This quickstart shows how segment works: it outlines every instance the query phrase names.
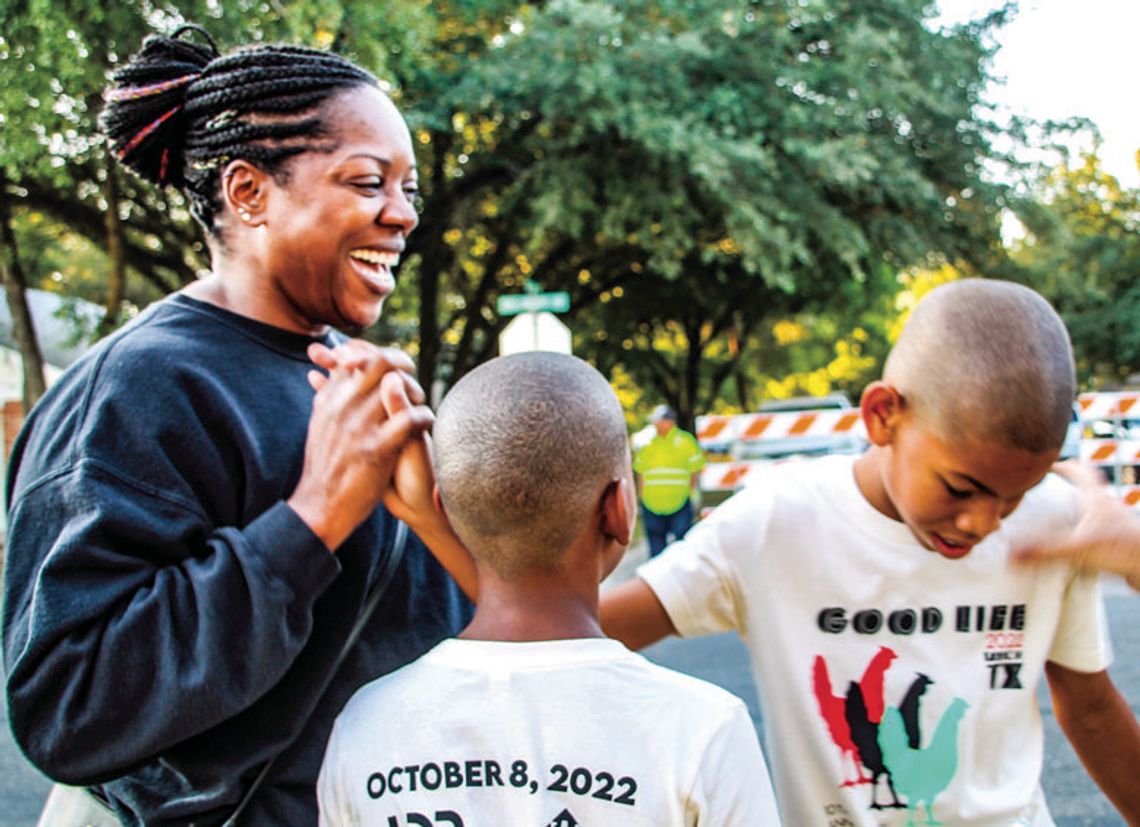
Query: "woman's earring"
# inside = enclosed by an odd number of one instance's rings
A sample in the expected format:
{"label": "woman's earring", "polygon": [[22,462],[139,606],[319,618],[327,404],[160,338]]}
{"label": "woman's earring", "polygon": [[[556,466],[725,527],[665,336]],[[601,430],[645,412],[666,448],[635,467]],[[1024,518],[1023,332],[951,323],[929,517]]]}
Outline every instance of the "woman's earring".
{"label": "woman's earring", "polygon": [[246,209],[242,208],[238,208],[237,212],[240,218],[244,221],[248,223],[251,219],[251,215]]}

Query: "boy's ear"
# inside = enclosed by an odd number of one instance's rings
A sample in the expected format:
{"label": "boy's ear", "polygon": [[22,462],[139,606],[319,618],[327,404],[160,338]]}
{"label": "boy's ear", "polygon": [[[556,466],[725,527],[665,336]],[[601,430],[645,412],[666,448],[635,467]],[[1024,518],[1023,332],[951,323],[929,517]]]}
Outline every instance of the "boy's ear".
{"label": "boy's ear", "polygon": [[222,176],[222,195],[229,209],[239,217],[242,223],[252,226],[261,226],[265,219],[264,214],[266,206],[267,175],[264,171],[245,160],[240,159],[230,162]]}
{"label": "boy's ear", "polygon": [[885,446],[891,442],[900,417],[903,412],[904,400],[901,394],[895,386],[881,380],[873,382],[866,387],[862,395],[860,405],[862,418],[870,443],[879,446]]}
{"label": "boy's ear", "polygon": [[454,527],[451,526],[449,517],[446,510],[438,484],[434,484],[432,492],[432,501],[436,511],[443,521],[451,530],[454,534]]}
{"label": "boy's ear", "polygon": [[440,490],[438,484],[433,484],[432,496],[432,500],[438,514],[445,520],[447,520],[446,510],[443,503]]}
{"label": "boy's ear", "polygon": [[630,500],[630,481],[624,477],[612,482],[605,490],[602,501],[602,529],[605,536],[612,539],[622,546],[628,546],[632,538],[632,522],[629,504]]}

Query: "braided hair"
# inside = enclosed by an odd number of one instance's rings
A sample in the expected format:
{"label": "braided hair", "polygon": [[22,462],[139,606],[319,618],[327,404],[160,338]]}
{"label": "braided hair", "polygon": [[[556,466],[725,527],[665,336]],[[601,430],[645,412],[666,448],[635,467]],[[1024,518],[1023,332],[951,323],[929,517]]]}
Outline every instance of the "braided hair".
{"label": "braided hair", "polygon": [[[300,152],[330,150],[332,137],[322,119],[319,107],[337,92],[360,85],[380,86],[375,77],[339,55],[301,47],[276,45],[256,46],[221,55],[209,34],[199,26],[187,23],[168,36],[150,36],[128,64],[114,73],[101,118],[101,126],[118,160],[146,181],[181,189],[189,199],[191,213],[209,232],[214,230],[214,218],[221,208],[219,171],[234,158],[249,160],[282,182],[285,178],[285,162]],[[198,33],[206,42],[203,46],[181,38],[186,33]]]}

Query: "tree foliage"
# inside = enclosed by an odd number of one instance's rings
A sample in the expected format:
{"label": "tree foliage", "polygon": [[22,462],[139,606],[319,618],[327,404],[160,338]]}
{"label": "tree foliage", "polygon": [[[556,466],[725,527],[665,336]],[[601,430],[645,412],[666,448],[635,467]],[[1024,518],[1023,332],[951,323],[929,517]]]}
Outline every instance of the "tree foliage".
{"label": "tree foliage", "polygon": [[[41,244],[47,223],[74,248],[108,249],[108,237],[121,234],[125,302],[139,305],[188,281],[205,262],[203,242],[178,199],[113,170],[93,134],[104,75],[137,47],[145,32],[190,20],[207,24],[223,47],[253,40],[284,40],[340,50],[385,78],[414,130],[425,202],[420,227],[411,237],[398,291],[374,336],[394,337],[418,350],[421,381],[451,380],[494,353],[505,321],[494,311],[496,299],[532,278],[546,289],[569,291],[576,351],[643,390],[646,404],[667,400],[687,419],[726,393],[750,407],[770,390],[762,370],[776,321],[791,315],[846,337],[857,335],[860,314],[878,313],[899,269],[933,259],[983,261],[1001,255],[997,229],[1004,193],[982,176],[993,130],[978,108],[988,69],[986,33],[1002,16],[939,32],[928,26],[925,0],[666,0],[517,2],[312,0],[304,3],[126,2],[98,8],[74,0],[7,2],[4,10],[1,150],[22,244]],[[98,271],[85,282],[51,255],[38,257],[29,282],[97,293]],[[105,263],[102,301],[115,305],[111,262]]]}
{"label": "tree foliage", "polygon": [[[433,378],[439,342],[456,374],[491,354],[504,321],[492,312],[497,294],[517,291],[524,278],[571,293],[575,348],[608,372],[619,365],[645,389],[688,415],[711,406],[727,378],[741,379],[740,361],[756,355],[754,336],[772,317],[806,309],[870,303],[898,269],[932,255],[981,261],[999,253],[997,218],[1003,193],[982,179],[982,163],[994,154],[976,104],[986,77],[983,24],[937,33],[924,25],[924,3],[905,0],[821,3],[632,2],[619,5],[565,1],[514,7],[499,17],[468,4],[459,47],[434,43],[401,88],[422,142],[427,199],[423,226],[413,238],[419,316],[422,378]],[[434,3],[436,34],[456,35],[441,25],[456,6]]]}
{"label": "tree foliage", "polygon": [[1015,245],[1014,258],[1025,270],[1025,278],[1054,304],[1064,319],[1072,338],[1081,384],[1092,388],[1118,384],[1140,372],[1140,231],[1140,190],[1123,188],[1117,179],[1104,170],[1094,149],[1066,159],[1063,163],[1043,170],[1030,196],[1023,201],[1018,213],[1027,233]]}

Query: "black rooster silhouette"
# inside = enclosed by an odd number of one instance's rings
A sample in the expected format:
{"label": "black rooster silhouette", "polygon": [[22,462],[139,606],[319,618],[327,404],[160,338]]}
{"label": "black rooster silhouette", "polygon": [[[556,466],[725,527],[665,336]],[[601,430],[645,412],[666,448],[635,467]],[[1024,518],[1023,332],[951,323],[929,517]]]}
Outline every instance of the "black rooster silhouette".
{"label": "black rooster silhouette", "polygon": [[[821,714],[833,740],[840,751],[844,775],[847,776],[848,760],[853,771],[852,777],[846,777],[841,786],[850,786],[872,783],[872,778],[863,773],[859,762],[856,744],[853,740],[846,715],[846,700],[833,693],[827,664],[823,656],[817,655],[813,662],[813,688]],[[896,656],[895,651],[882,645],[871,660],[858,683],[867,711],[867,718],[877,725],[880,720],[884,709],[883,687],[885,673]]]}
{"label": "black rooster silhouette", "polygon": [[908,743],[911,749],[919,749],[921,745],[921,734],[919,718],[920,697],[925,693],[926,689],[933,682],[926,674],[919,673],[910,686],[898,708],[903,721]]}
{"label": "black rooster silhouette", "polygon": [[[884,762],[878,739],[879,729],[879,722],[870,717],[861,686],[852,680],[848,687],[845,704],[845,716],[850,732],[851,738],[855,745],[861,762],[871,775],[871,809],[897,808],[905,807],[898,797],[893,784],[890,771]],[[878,802],[879,779],[884,776],[893,802],[889,804]]]}

